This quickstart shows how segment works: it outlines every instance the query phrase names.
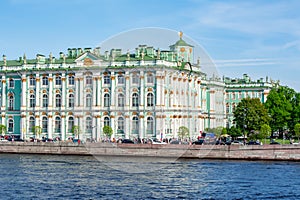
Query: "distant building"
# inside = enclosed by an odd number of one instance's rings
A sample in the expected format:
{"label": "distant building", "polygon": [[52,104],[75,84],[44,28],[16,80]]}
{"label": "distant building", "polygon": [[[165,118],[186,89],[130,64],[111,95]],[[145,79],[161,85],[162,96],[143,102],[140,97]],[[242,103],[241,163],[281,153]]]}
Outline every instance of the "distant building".
{"label": "distant building", "polygon": [[[258,97],[264,102],[272,85],[267,81],[260,80],[253,83],[246,74],[243,79],[221,79],[217,77],[207,78],[206,74],[200,71],[199,61],[194,64],[193,57],[194,47],[183,40],[181,34],[179,40],[167,50],[162,50],[144,45],[139,45],[134,52],[124,52],[120,49],[112,49],[101,54],[100,48],[69,48],[67,54],[61,52],[58,58],[38,54],[35,59],[27,59],[25,55],[16,60],[7,60],[5,55],[0,63],[0,71],[1,83],[0,87],[1,123],[7,126],[7,134],[19,135],[23,138],[38,137],[58,138],[65,140],[75,136],[71,129],[75,126],[81,127],[79,137],[84,140],[93,138],[99,140],[104,138],[102,130],[105,125],[113,127],[113,138],[168,138],[177,137],[179,126],[185,126],[189,128],[191,138],[196,138],[200,132],[208,128],[231,126],[233,117],[232,112],[239,101],[246,96]],[[41,134],[37,135],[32,131],[38,125],[41,129]]]}
{"label": "distant building", "polygon": [[224,82],[226,86],[225,89],[225,104],[226,110],[225,114],[226,120],[226,127],[230,127],[234,125],[233,118],[234,120],[233,113],[234,111],[239,102],[244,98],[259,98],[262,103],[266,103],[267,97],[270,91],[274,86],[274,83],[266,77],[266,79],[261,78],[261,79],[254,81],[252,81],[248,75],[244,73],[243,78],[238,79],[238,78],[234,79],[230,78],[224,78]]}

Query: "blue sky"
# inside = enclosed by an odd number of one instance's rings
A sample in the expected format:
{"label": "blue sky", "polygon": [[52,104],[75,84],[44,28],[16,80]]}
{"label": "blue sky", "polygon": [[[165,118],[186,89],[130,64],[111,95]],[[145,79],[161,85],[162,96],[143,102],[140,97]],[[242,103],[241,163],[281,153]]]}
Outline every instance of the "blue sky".
{"label": "blue sky", "polygon": [[300,72],[300,16],[299,12],[300,2],[287,0],[279,1],[262,1],[258,0],[248,1],[235,1],[189,0],[185,1],[165,0],[142,1],[138,0],[103,1],[89,0],[1,0],[0,5],[0,31],[0,54],[4,54],[10,59],[14,59],[26,53],[27,57],[34,58],[37,53],[41,53],[47,55],[51,52],[56,55],[70,47],[94,47],[111,36],[130,29],[146,27],[158,27],[181,31],[185,34],[195,40],[205,49],[216,64],[220,74],[234,78],[241,77],[243,73],[247,73],[254,79],[267,76],[275,80],[279,79],[282,85],[287,85],[300,92],[300,82],[299,78]]}

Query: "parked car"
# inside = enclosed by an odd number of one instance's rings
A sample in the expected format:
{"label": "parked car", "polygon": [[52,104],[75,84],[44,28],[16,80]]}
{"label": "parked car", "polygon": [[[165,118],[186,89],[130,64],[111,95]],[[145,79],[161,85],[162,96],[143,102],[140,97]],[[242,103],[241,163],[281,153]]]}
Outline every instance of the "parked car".
{"label": "parked car", "polygon": [[135,143],[130,139],[122,139],[118,141],[120,143],[133,144]]}
{"label": "parked car", "polygon": [[231,142],[231,145],[244,145],[244,143],[240,141],[236,140],[235,140]]}
{"label": "parked car", "polygon": [[271,140],[270,145],[280,145],[280,143],[275,141],[272,141]]}
{"label": "parked car", "polygon": [[258,141],[250,141],[246,144],[249,145],[260,145],[262,144]]}
{"label": "parked car", "polygon": [[194,145],[202,145],[204,143],[204,139],[199,139],[201,140],[197,140],[191,143]]}

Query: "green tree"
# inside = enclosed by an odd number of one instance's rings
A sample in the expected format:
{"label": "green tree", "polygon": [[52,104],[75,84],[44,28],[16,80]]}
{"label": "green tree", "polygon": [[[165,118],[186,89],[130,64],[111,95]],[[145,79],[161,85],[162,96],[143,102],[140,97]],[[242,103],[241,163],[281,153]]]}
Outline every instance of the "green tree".
{"label": "green tree", "polygon": [[251,131],[256,131],[260,130],[261,126],[264,124],[268,124],[270,119],[270,118],[266,109],[263,104],[262,104],[258,98],[245,98],[238,104],[234,112],[234,120],[238,129],[243,130],[243,134],[245,134],[245,135]]}
{"label": "green tree", "polygon": [[236,139],[238,137],[242,136],[243,133],[242,132],[240,129],[233,126],[232,127],[228,129],[227,133],[233,138]]}
{"label": "green tree", "polygon": [[187,127],[183,126],[182,126],[180,127],[179,128],[178,133],[178,137],[181,139],[183,139],[187,137],[189,137],[189,129]]}
{"label": "green tree", "polygon": [[79,140],[80,131],[80,127],[75,125],[72,127],[71,133],[72,132],[75,138],[76,137],[76,135]]}
{"label": "green tree", "polygon": [[103,132],[108,138],[112,138],[111,137],[113,133],[113,131],[111,127],[109,126],[104,126],[103,128]]}
{"label": "green tree", "polygon": [[300,125],[298,122],[296,125],[295,123],[294,129],[295,135],[298,139],[299,142],[300,134]]}
{"label": "green tree", "polygon": [[296,92],[292,89],[285,86],[280,86],[280,87],[272,89],[269,94],[266,102],[265,105],[271,118],[270,122],[270,126],[273,132],[274,131],[279,131],[281,134],[285,128],[289,128],[292,130],[294,127],[292,117],[293,109],[296,107],[292,106],[298,101],[295,100],[296,96]]}
{"label": "green tree", "polygon": [[2,136],[4,136],[6,132],[7,128],[5,125],[1,124],[0,127],[0,131]]}
{"label": "green tree", "polygon": [[39,139],[39,136],[41,133],[42,132],[42,128],[39,126],[34,126],[33,128],[32,126],[32,131],[37,139],[38,137]]}
{"label": "green tree", "polygon": [[266,138],[270,137],[271,135],[271,129],[269,125],[267,124],[263,124],[261,127],[260,132],[259,134],[261,139],[265,139],[265,144],[266,142]]}

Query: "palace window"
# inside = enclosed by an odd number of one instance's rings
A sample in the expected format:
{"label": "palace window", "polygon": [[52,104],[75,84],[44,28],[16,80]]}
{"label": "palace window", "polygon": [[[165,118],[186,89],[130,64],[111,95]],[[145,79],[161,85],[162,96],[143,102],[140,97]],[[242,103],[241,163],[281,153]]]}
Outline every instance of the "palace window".
{"label": "palace window", "polygon": [[91,133],[92,131],[92,118],[91,117],[87,117],[86,120],[86,131],[87,133]]}
{"label": "palace window", "polygon": [[123,75],[118,75],[118,84],[124,84],[125,83],[125,79]]}
{"label": "palace window", "polygon": [[148,107],[153,106],[154,106],[154,95],[152,93],[148,93],[147,96],[147,106],[150,106]]}
{"label": "palace window", "polygon": [[132,118],[132,129],[133,131],[137,131],[139,128],[139,121],[138,116],[137,118],[136,116]]}
{"label": "palace window", "polygon": [[30,86],[35,86],[36,85],[36,81],[35,77],[31,76],[29,82]]}
{"label": "palace window", "polygon": [[104,126],[110,126],[110,121],[109,117],[105,117],[104,120]]}
{"label": "palace window", "polygon": [[55,133],[60,133],[61,131],[61,121],[60,117],[57,116],[55,119],[55,131],[54,129]]}
{"label": "palace window", "polygon": [[153,74],[148,74],[147,77],[147,83],[153,83],[154,82],[154,78]]}
{"label": "palace window", "polygon": [[71,115],[71,117],[69,117],[68,122],[68,132],[71,133],[74,125],[74,119]]}
{"label": "palace window", "polygon": [[9,101],[8,106],[8,110],[14,110],[14,97],[12,94],[9,96],[9,100],[7,101]]}
{"label": "palace window", "polygon": [[69,98],[68,107],[74,107],[74,94],[69,94]]}
{"label": "palace window", "polygon": [[56,104],[56,107],[61,107],[61,95],[60,94],[56,94],[55,104],[56,102],[55,106]]}
{"label": "palace window", "polygon": [[30,105],[31,109],[33,107],[35,107],[36,103],[35,99],[35,95],[31,94],[30,97]]}
{"label": "palace window", "polygon": [[104,107],[109,107],[110,105],[110,96],[107,92],[104,96]]}
{"label": "palace window", "polygon": [[13,79],[9,79],[9,86],[8,84],[9,88],[14,88],[14,80]]}
{"label": "palace window", "polygon": [[48,131],[48,121],[47,117],[43,117],[42,120],[42,133],[47,133]]}
{"label": "palace window", "polygon": [[233,92],[232,95],[232,99],[235,100],[236,98],[235,92]]}
{"label": "palace window", "polygon": [[147,134],[153,134],[154,130],[153,132],[154,128],[154,122],[152,117],[148,117],[147,120]]}
{"label": "palace window", "polygon": [[29,130],[27,131],[31,132],[35,131],[33,130],[35,125],[35,118],[34,117],[30,117],[29,120]]}
{"label": "palace window", "polygon": [[69,82],[69,85],[74,85],[75,83],[75,81],[74,76],[69,76],[68,82],[69,80],[68,84]]}
{"label": "palace window", "polygon": [[62,83],[62,81],[61,76],[56,76],[55,81],[56,86],[57,85],[61,85]]}
{"label": "palace window", "polygon": [[118,93],[118,107],[124,107],[125,103],[125,99],[124,94],[120,93],[119,95]]}
{"label": "palace window", "polygon": [[132,106],[135,107],[139,106],[139,97],[137,93],[133,93],[132,98]]}
{"label": "palace window", "polygon": [[42,79],[42,85],[46,86],[47,84],[48,86],[48,77],[44,76]]}
{"label": "palace window", "polygon": [[230,109],[229,104],[230,103],[226,103],[226,114],[228,114],[230,110],[228,109]]}
{"label": "palace window", "polygon": [[92,76],[87,76],[86,79],[86,85],[92,85]]}
{"label": "palace window", "polygon": [[44,107],[48,107],[48,95],[47,94],[43,94],[42,101],[42,106]]}
{"label": "palace window", "polygon": [[13,119],[9,119],[8,122],[8,132],[13,132],[14,130],[14,123]]}
{"label": "palace window", "polygon": [[124,133],[124,118],[123,117],[119,117],[118,120],[118,124],[117,131],[120,133]]}
{"label": "palace window", "polygon": [[105,75],[104,78],[104,84],[110,84],[110,82],[111,80],[109,75]]}
{"label": "palace window", "polygon": [[132,76],[132,84],[139,84],[139,77],[137,73],[133,73]]}
{"label": "palace window", "polygon": [[91,94],[87,94],[86,99],[86,107],[91,108],[92,106],[92,95]]}

